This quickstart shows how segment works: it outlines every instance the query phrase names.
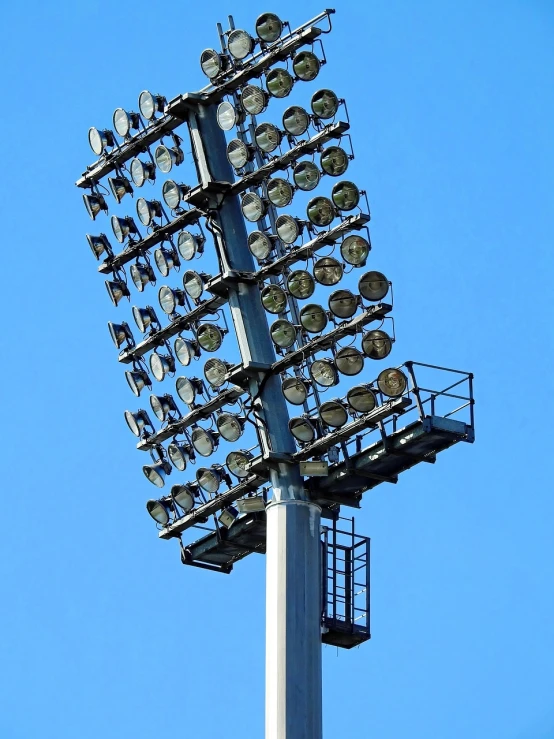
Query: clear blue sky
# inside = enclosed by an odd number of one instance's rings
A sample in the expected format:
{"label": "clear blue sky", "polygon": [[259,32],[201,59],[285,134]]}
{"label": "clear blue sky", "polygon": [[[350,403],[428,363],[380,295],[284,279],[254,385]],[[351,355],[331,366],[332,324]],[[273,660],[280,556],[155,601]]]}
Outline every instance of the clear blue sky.
{"label": "clear blue sky", "polygon": [[[368,3],[338,0],[322,79],[348,100],[356,158],[352,171],[371,202],[373,258],[395,283],[396,363],[412,359],[472,370],[476,376],[477,442],[447,451],[435,466],[408,472],[397,486],[381,487],[368,495],[357,518],[359,531],[372,537],[372,640],[351,653],[324,648],[324,736],[387,739],[548,739],[554,736],[554,542],[554,487],[550,479],[552,399],[553,170],[554,5],[546,0],[439,1],[378,0]],[[172,96],[205,84],[197,62],[202,49],[216,44],[215,23],[233,12],[238,26],[251,29],[258,12],[274,10],[297,25],[322,10],[319,3],[286,1],[271,8],[243,2],[179,3],[156,7],[144,1],[5,4],[0,47],[3,74],[2,231],[4,324],[3,457],[6,470],[0,551],[0,736],[4,739],[153,739],[163,733],[205,739],[258,739],[263,735],[264,559],[256,555],[242,562],[228,578],[180,566],[176,544],[159,541],[143,505],[151,493],[121,411],[134,406],[105,326],[116,319],[84,237],[91,226],[73,183],[90,159],[87,127],[109,125],[114,107],[136,108],[137,93],[146,88]]]}

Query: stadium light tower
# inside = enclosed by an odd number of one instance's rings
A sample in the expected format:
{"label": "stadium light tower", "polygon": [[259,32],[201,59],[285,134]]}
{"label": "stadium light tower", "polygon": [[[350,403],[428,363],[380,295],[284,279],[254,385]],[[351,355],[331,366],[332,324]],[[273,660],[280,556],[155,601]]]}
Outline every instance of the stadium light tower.
{"label": "stadium light tower", "polygon": [[[350,647],[369,638],[369,539],[338,528],[341,506],[358,506],[363,493],[421,462],[435,462],[436,454],[459,441],[474,441],[472,374],[409,362],[367,376],[367,367],[390,356],[395,340],[391,282],[368,261],[371,249],[367,197],[347,171],[354,157],[345,102],[333,89],[317,85],[306,108],[290,98],[318,77],[326,61],[321,38],[332,29],[329,9],[294,30],[273,13],[264,13],[255,21],[255,32],[218,26],[221,50],[204,49],[199,63],[210,83],[198,92],[181,94],[169,101],[159,93],[140,92],[137,112],[116,108],[112,129],[89,129],[89,144],[98,158],[77,181],[90,219],[109,217],[118,252],[104,233],[86,236],[114,307],[123,308],[132,295],[157,291],[157,305],[134,305],[125,319],[107,324],[130,389],[137,398],[148,390],[150,407],[124,411],[126,424],[150,459],[143,467],[144,477],[158,489],[194,464],[194,479],[176,481],[167,494],[148,500],[147,511],[158,525],[160,539],[178,539],[183,564],[229,573],[234,563],[253,552],[266,552],[266,739],[321,739],[321,643]],[[179,172],[186,172],[184,137],[189,135],[195,183],[183,182]],[[445,390],[431,389],[427,374],[450,373]],[[256,118],[280,104],[280,124]],[[234,333],[241,361],[233,362],[227,349]],[[175,376],[175,396],[156,384]],[[212,521],[207,533],[194,542],[185,538]],[[191,367],[204,358],[203,377],[195,376]],[[126,208],[139,188],[134,215]],[[444,410],[442,404],[454,398],[457,408]],[[142,337],[137,342],[130,327],[131,320]],[[465,421],[451,418],[466,411]]]}

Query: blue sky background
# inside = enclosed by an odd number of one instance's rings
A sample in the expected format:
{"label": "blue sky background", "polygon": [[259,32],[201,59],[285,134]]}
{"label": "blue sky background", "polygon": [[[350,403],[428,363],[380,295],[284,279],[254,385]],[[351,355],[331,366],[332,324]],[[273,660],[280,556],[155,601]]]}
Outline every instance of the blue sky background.
{"label": "blue sky background", "polygon": [[[554,738],[553,491],[551,476],[552,277],[553,168],[552,115],[554,6],[546,0],[348,2],[339,1],[321,80],[347,99],[356,156],[351,175],[367,190],[372,212],[372,264],[395,281],[396,363],[412,359],[471,370],[476,374],[477,442],[445,452],[435,466],[412,469],[396,486],[382,486],[366,496],[356,527],[372,538],[372,641],[351,652],[324,649],[324,724],[326,737],[534,739]],[[229,578],[180,566],[176,544],[159,541],[143,504],[152,493],[121,412],[133,404],[105,324],[120,317],[110,304],[83,234],[92,228],[73,182],[92,158],[87,141],[88,126],[109,126],[115,107],[136,108],[137,93],[146,88],[171,96],[205,85],[197,60],[202,49],[217,44],[215,23],[234,11],[237,26],[252,29],[257,14],[271,8],[296,26],[323,9],[317,4],[285,2],[273,8],[219,1],[154,8],[149,2],[12,4],[3,8],[0,54],[3,69],[2,166],[4,347],[3,444],[6,475],[0,553],[0,735],[6,739],[151,738],[166,732],[208,739],[219,735],[255,739],[263,735],[264,559],[256,555],[239,564]],[[311,83],[294,102],[307,104],[318,83]]]}

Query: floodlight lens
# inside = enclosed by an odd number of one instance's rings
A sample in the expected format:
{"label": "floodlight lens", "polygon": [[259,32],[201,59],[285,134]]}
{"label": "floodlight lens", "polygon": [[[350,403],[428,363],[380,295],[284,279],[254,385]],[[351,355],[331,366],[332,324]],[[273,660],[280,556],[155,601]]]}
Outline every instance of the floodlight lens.
{"label": "floodlight lens", "polygon": [[215,439],[211,433],[197,426],[192,432],[191,439],[195,449],[201,456],[208,457],[214,452],[215,446]]}
{"label": "floodlight lens", "polygon": [[383,273],[376,271],[369,271],[362,276],[359,282],[358,288],[361,295],[367,300],[376,302],[383,299],[387,295],[389,288],[389,282]]}
{"label": "floodlight lens", "polygon": [[334,117],[338,109],[339,101],[335,93],[328,89],[323,89],[316,92],[311,99],[311,109],[315,116],[322,119],[329,119]]}
{"label": "floodlight lens", "polygon": [[133,306],[132,311],[135,322],[138,328],[141,333],[145,333],[145,332],[152,322],[152,317],[150,311],[147,309],[140,308],[136,306]]}
{"label": "floodlight lens", "polygon": [[276,126],[270,123],[263,123],[255,128],[255,142],[260,149],[266,153],[272,153],[280,145],[282,138],[282,134]]}
{"label": "floodlight lens", "polygon": [[157,248],[154,253],[154,258],[156,265],[162,276],[167,277],[175,265],[172,252],[171,252],[166,249],[162,248]]}
{"label": "floodlight lens", "polygon": [[139,109],[141,113],[145,119],[150,120],[154,117],[156,111],[157,105],[156,101],[153,95],[148,91],[142,91],[139,97]]}
{"label": "floodlight lens", "polygon": [[326,425],[335,428],[339,428],[348,422],[348,414],[346,409],[339,401],[327,401],[322,404],[319,410],[319,413],[322,420]]}
{"label": "floodlight lens", "polygon": [[360,198],[360,193],[358,188],[352,181],[341,181],[332,188],[332,198],[333,202],[338,209],[342,211],[349,211],[358,206]]}
{"label": "floodlight lens", "polygon": [[279,319],[273,323],[270,329],[271,338],[276,345],[281,348],[289,348],[296,342],[296,327],[288,321],[284,319]]}
{"label": "floodlight lens", "polygon": [[249,192],[242,198],[241,209],[244,216],[249,222],[255,222],[261,219],[265,213],[266,207],[260,196],[253,192]]}
{"label": "floodlight lens", "polygon": [[331,286],[337,284],[341,279],[343,275],[343,269],[341,264],[333,257],[325,257],[318,260],[314,265],[314,276],[316,281],[321,284],[327,286]]}
{"label": "floodlight lens", "polygon": [[232,166],[236,169],[240,169],[244,167],[249,160],[250,156],[249,150],[245,143],[238,139],[232,139],[227,146],[227,157]]}
{"label": "floodlight lens", "polygon": [[154,158],[157,166],[161,172],[166,174],[170,172],[174,163],[175,158],[173,154],[167,147],[163,145],[159,145],[156,149],[154,154]]}
{"label": "floodlight lens", "polygon": [[97,260],[99,259],[102,254],[106,252],[111,253],[111,246],[107,238],[103,233],[98,236],[93,236],[89,234],[85,234],[90,247]]}
{"label": "floodlight lens", "polygon": [[198,483],[202,489],[211,494],[217,493],[221,480],[220,476],[216,470],[208,468],[199,468],[196,474],[196,478]]}
{"label": "floodlight lens", "polygon": [[335,356],[335,364],[339,372],[347,376],[353,376],[359,374],[362,370],[364,366],[364,358],[362,353],[355,347],[346,347],[339,350]]}
{"label": "floodlight lens", "polygon": [[269,179],[267,186],[267,196],[270,202],[276,207],[286,207],[292,201],[294,192],[293,188],[287,180],[280,178]]}
{"label": "floodlight lens", "polygon": [[346,398],[349,405],[356,411],[362,413],[366,413],[372,411],[377,405],[376,395],[368,385],[360,385],[352,388],[348,391]]}
{"label": "floodlight lens", "polygon": [[316,165],[309,161],[299,162],[294,169],[293,174],[294,184],[300,189],[304,191],[310,191],[316,188],[320,180],[320,172]]}
{"label": "floodlight lens", "polygon": [[314,198],[308,203],[307,212],[307,216],[312,223],[317,226],[328,226],[333,220],[335,216],[335,210],[333,204],[329,198],[319,196]]}
{"label": "floodlight lens", "polygon": [[329,309],[336,317],[344,319],[351,318],[356,312],[358,302],[358,298],[350,291],[345,289],[341,289],[333,292],[329,298]]}
{"label": "floodlight lens", "polygon": [[131,162],[130,171],[133,182],[137,187],[142,187],[146,180],[151,180],[155,179],[154,166],[151,162],[146,163],[135,157]]}
{"label": "floodlight lens", "polygon": [[159,291],[158,296],[160,306],[164,312],[168,315],[174,314],[178,301],[176,292],[167,286],[162,286]]}
{"label": "floodlight lens", "polygon": [[251,115],[260,115],[267,107],[267,93],[262,88],[252,85],[246,85],[243,89],[241,95],[241,103],[245,111]]}
{"label": "floodlight lens", "polygon": [[131,278],[135,286],[139,292],[143,292],[146,285],[149,284],[151,276],[150,271],[146,266],[139,264],[132,264],[130,270]]}
{"label": "floodlight lens", "polygon": [[103,210],[107,211],[108,209],[104,198],[101,194],[97,193],[98,194],[84,194],[83,199],[86,209],[91,219],[95,220],[98,214]]}
{"label": "floodlight lens", "polygon": [[314,53],[309,51],[301,51],[293,59],[292,65],[294,72],[299,79],[303,81],[313,81],[319,73],[320,69],[320,61]]}
{"label": "floodlight lens", "polygon": [[294,417],[289,422],[289,428],[295,439],[303,443],[308,443],[313,441],[316,437],[316,431],[314,426],[309,419],[298,417]]}
{"label": "floodlight lens", "polygon": [[285,292],[277,285],[269,285],[264,288],[261,293],[261,301],[264,308],[267,312],[274,314],[282,313],[286,309],[287,303],[287,297]]}
{"label": "floodlight lens", "polygon": [[341,147],[335,146],[330,146],[323,151],[321,155],[320,162],[322,168],[325,173],[331,176],[340,176],[347,170],[349,161],[348,155]]}
{"label": "floodlight lens", "polygon": [[108,322],[108,327],[112,340],[117,348],[119,348],[128,340],[129,336],[129,330],[126,324],[117,324],[112,322]]}
{"label": "floodlight lens", "polygon": [[286,377],[282,383],[282,391],[285,398],[288,402],[294,405],[302,405],[306,400],[308,396],[308,388],[305,382],[296,377]]}
{"label": "floodlight lens", "polygon": [[140,411],[136,413],[133,413],[129,411],[125,411],[124,416],[127,424],[132,433],[136,436],[140,438],[142,431],[146,425],[146,419],[143,412]]}
{"label": "floodlight lens", "polygon": [[176,390],[179,397],[185,404],[190,406],[194,403],[196,396],[196,389],[194,385],[188,378],[184,377],[178,377],[176,381]]}
{"label": "floodlight lens", "polygon": [[227,413],[223,413],[217,417],[217,422],[216,420],[217,427],[223,439],[230,442],[235,442],[243,435],[243,424],[240,418],[233,414]]}
{"label": "floodlight lens", "polygon": [[[176,504],[188,514],[194,507],[195,502],[193,494],[187,486],[183,485],[174,485],[171,489],[171,496]],[[180,446],[181,450],[185,447],[178,445],[171,445],[168,448],[168,453],[171,446]],[[182,471],[186,468],[182,468],[175,466]]]}
{"label": "floodlight lens", "polygon": [[364,333],[362,340],[362,351],[371,359],[379,360],[386,358],[390,353],[392,349],[392,341],[390,337],[386,332],[377,329]]}
{"label": "floodlight lens", "polygon": [[136,208],[139,219],[143,225],[147,226],[150,225],[155,215],[154,208],[152,207],[152,203],[141,197],[137,201]]}
{"label": "floodlight lens", "polygon": [[106,288],[110,298],[116,307],[122,299],[124,297],[128,296],[129,292],[127,287],[125,283],[119,280],[110,281],[106,280],[105,282]]}
{"label": "floodlight lens", "polygon": [[167,400],[167,399],[162,396],[151,395],[150,398],[150,403],[152,410],[158,419],[163,422],[167,418],[170,411],[170,405]]}
{"label": "floodlight lens", "polygon": [[226,362],[216,358],[212,358],[207,361],[204,368],[204,375],[206,379],[212,387],[219,388],[225,383],[225,379],[228,372],[228,366]]}
{"label": "floodlight lens", "polygon": [[383,395],[390,397],[398,397],[403,394],[407,387],[407,378],[401,371],[394,368],[390,368],[382,371],[379,375],[377,381],[378,386]]}
{"label": "floodlight lens", "polygon": [[150,357],[149,364],[153,375],[156,380],[161,382],[172,369],[167,357],[161,355],[156,352],[153,352]]}
{"label": "floodlight lens", "polygon": [[258,17],[255,26],[256,33],[261,40],[267,43],[272,43],[278,39],[281,35],[283,27],[282,23],[278,16],[272,13],[264,13]]}
{"label": "floodlight lens", "polygon": [[156,464],[152,465],[143,465],[143,472],[149,481],[157,487],[160,488],[165,485],[165,480],[167,473],[165,469],[163,464]]}
{"label": "floodlight lens", "polygon": [[111,223],[113,232],[116,239],[119,243],[123,243],[125,239],[131,232],[131,225],[132,221],[128,218],[121,218],[117,216],[113,215],[111,218]]}
{"label": "floodlight lens", "polygon": [[286,215],[282,215],[277,218],[275,226],[276,228],[277,234],[281,241],[286,244],[292,244],[299,236],[301,229],[299,222],[293,217]]}
{"label": "floodlight lens", "polygon": [[356,266],[361,266],[365,263],[370,250],[369,242],[363,237],[356,235],[350,235],[342,241],[340,249],[342,258],[349,264]]}
{"label": "floodlight lens", "polygon": [[196,255],[198,248],[198,243],[196,237],[188,231],[181,231],[178,237],[177,246],[180,255],[184,260],[189,261]]}
{"label": "floodlight lens", "polygon": [[164,505],[160,501],[152,500],[148,500],[146,506],[147,510],[150,516],[158,523],[162,525],[166,525],[169,521],[169,515],[168,511]]}
{"label": "floodlight lens", "polygon": [[213,324],[203,324],[198,328],[197,335],[197,340],[200,345],[205,351],[212,352],[217,351],[221,346],[223,339],[223,335],[219,327]]}
{"label": "floodlight lens", "polygon": [[218,105],[217,114],[217,118],[218,124],[222,130],[227,131],[231,130],[236,125],[237,117],[235,110],[232,104],[226,101]]}
{"label": "floodlight lens", "polygon": [[113,124],[115,129],[119,136],[124,138],[128,135],[131,128],[131,119],[128,113],[122,108],[117,108],[113,115]]}
{"label": "floodlight lens", "polygon": [[162,194],[165,204],[171,209],[177,208],[182,198],[182,189],[176,182],[169,180],[164,183],[162,190]]}
{"label": "floodlight lens", "polygon": [[242,60],[252,52],[254,45],[254,40],[246,31],[237,29],[231,32],[228,38],[228,48],[229,52],[235,59]]}
{"label": "floodlight lens", "polygon": [[265,260],[269,255],[272,249],[272,243],[269,237],[264,233],[260,231],[254,231],[249,234],[248,239],[248,247],[251,253],[260,261]]}
{"label": "floodlight lens", "polygon": [[307,332],[312,333],[318,333],[324,330],[328,322],[328,318],[326,312],[322,306],[318,304],[308,304],[301,309],[299,318],[302,325]]}
{"label": "floodlight lens", "polygon": [[133,371],[125,371],[125,377],[131,390],[135,396],[139,397],[142,391],[146,387],[151,387],[151,383],[147,374],[141,370],[137,370]]}
{"label": "floodlight lens", "polygon": [[305,133],[309,126],[310,118],[306,110],[299,106],[291,106],[285,110],[282,121],[283,123],[283,127],[291,136],[299,136]]}
{"label": "floodlight lens", "polygon": [[96,155],[101,155],[106,148],[114,145],[114,140],[113,133],[108,130],[100,130],[94,127],[91,127],[88,134],[89,144],[91,148]]}
{"label": "floodlight lens", "polygon": [[122,201],[123,197],[128,193],[132,193],[132,189],[128,180],[124,177],[109,177],[108,180],[110,188],[115,199],[118,204]]}
{"label": "floodlight lens", "polygon": [[192,270],[187,270],[184,275],[183,280],[184,289],[191,298],[195,300],[199,299],[204,290],[204,282],[201,276],[196,272]]}
{"label": "floodlight lens", "polygon": [[323,387],[330,387],[338,383],[338,374],[334,363],[328,359],[319,359],[314,361],[310,367],[310,374],[315,383]]}
{"label": "floodlight lens", "polygon": [[214,49],[205,49],[201,55],[200,62],[202,70],[208,78],[213,79],[219,74],[222,69],[222,60],[219,54]]}
{"label": "floodlight lens", "polygon": [[289,276],[287,282],[287,289],[296,299],[307,299],[314,293],[315,287],[315,283],[311,274],[304,270],[295,270]]}
{"label": "floodlight lens", "polygon": [[248,477],[249,473],[246,469],[246,467],[252,458],[252,454],[247,451],[236,451],[229,453],[226,459],[226,465],[231,473],[240,479]]}
{"label": "floodlight lens", "polygon": [[194,344],[190,341],[179,336],[175,341],[174,346],[175,354],[179,362],[184,366],[188,366],[197,354]]}
{"label": "floodlight lens", "polygon": [[266,76],[266,83],[268,91],[273,97],[280,98],[287,97],[290,93],[294,84],[294,80],[288,71],[283,68],[273,68]]}

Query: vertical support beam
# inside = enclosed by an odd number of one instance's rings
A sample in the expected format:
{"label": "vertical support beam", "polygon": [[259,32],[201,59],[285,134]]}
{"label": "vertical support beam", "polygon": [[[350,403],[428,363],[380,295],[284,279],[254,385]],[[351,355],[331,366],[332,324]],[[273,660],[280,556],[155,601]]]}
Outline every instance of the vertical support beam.
{"label": "vertical support beam", "polygon": [[[320,508],[307,500],[298,466],[286,462],[286,456],[297,450],[288,426],[289,417],[278,376],[265,376],[261,373],[251,379],[250,392],[253,397],[259,396],[258,415],[260,419],[258,429],[263,454],[270,451],[283,455],[284,461],[271,467],[272,501],[267,509],[266,588],[266,739],[322,739],[321,697],[321,583]],[[243,363],[246,367],[251,363],[273,365],[275,355],[265,312],[262,308],[258,285],[239,280],[229,288],[229,304]],[[216,106],[199,106],[189,119],[192,146],[200,182],[218,181],[234,182],[234,175],[226,156],[226,143],[224,134],[217,124]],[[217,225],[214,234],[222,271],[255,272],[253,258],[247,246],[247,233],[238,197],[226,198],[214,216]]]}

